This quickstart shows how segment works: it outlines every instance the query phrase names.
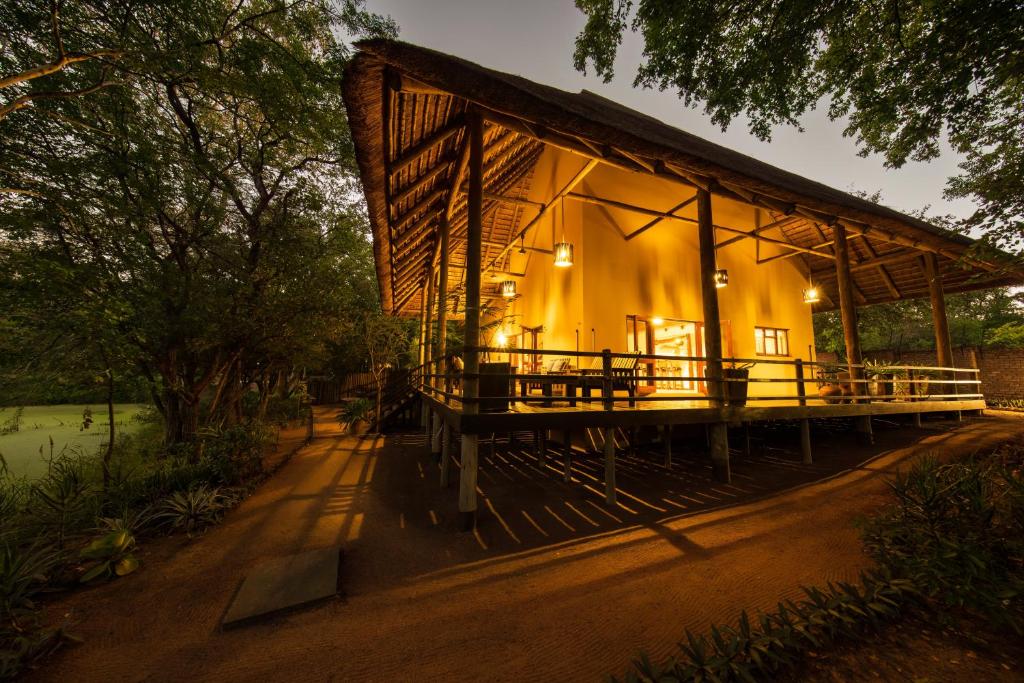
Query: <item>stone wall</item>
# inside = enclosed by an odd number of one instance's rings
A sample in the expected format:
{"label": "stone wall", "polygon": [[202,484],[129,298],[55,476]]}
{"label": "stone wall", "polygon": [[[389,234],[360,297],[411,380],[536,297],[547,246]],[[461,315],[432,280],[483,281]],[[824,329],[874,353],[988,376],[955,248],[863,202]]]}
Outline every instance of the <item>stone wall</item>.
{"label": "stone wall", "polygon": [[[980,368],[981,391],[989,401],[1019,400],[1024,399],[1024,349],[987,348],[977,347],[954,348],[953,363],[956,367]],[[937,366],[935,350],[923,350],[903,351],[899,359],[892,350],[864,351],[864,359],[896,361],[909,365]],[[829,352],[822,352],[817,355],[817,360],[824,362],[836,362],[837,354]]]}

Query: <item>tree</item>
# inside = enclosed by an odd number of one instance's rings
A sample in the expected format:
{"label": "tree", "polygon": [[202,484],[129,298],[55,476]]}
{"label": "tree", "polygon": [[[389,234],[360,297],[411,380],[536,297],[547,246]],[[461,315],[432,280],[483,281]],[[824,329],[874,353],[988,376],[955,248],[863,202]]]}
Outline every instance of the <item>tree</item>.
{"label": "tree", "polygon": [[644,42],[644,58],[635,80],[636,85],[676,90],[689,107],[701,101],[714,122],[724,127],[742,112],[749,118],[752,133],[767,140],[775,124],[799,125],[799,118],[826,97],[831,119],[847,118],[846,134],[857,139],[864,154],[881,153],[889,166],[899,167],[909,159],[926,160],[938,157],[943,137],[966,158],[961,176],[951,180],[947,190],[952,197],[973,197],[980,206],[968,222],[984,229],[995,242],[1019,248],[1024,231],[1024,14],[1014,0],[923,2],[904,0],[880,3],[805,0],[734,3],[703,0],[575,0],[588,19],[575,44],[574,63],[582,71],[590,65],[607,80],[613,77],[616,52],[626,29],[640,32]]}
{"label": "tree", "polygon": [[375,382],[375,423],[378,430],[382,427],[383,394],[388,378],[388,372],[399,367],[404,354],[408,354],[410,347],[410,328],[406,321],[377,312],[366,314],[361,323],[360,331],[363,338],[371,372]]}
{"label": "tree", "polygon": [[[113,36],[108,44],[120,45],[122,85],[88,98],[45,99],[0,123],[0,185],[19,189],[0,217],[0,235],[19,258],[25,254],[71,276],[60,279],[87,313],[82,317],[116,336],[147,381],[163,418],[167,443],[193,442],[201,419],[218,422],[237,415],[243,388],[255,382],[266,395],[296,363],[307,362],[365,287],[353,279],[349,253],[364,254],[368,225],[353,200],[354,162],[339,84],[347,52],[336,31],[393,30],[392,24],[363,12],[361,2],[350,0],[338,10],[326,0],[154,1],[114,7],[91,27],[93,33]],[[44,292],[45,269],[25,264],[17,276],[33,284],[24,291]],[[215,383],[218,389],[205,405],[201,403]]]}

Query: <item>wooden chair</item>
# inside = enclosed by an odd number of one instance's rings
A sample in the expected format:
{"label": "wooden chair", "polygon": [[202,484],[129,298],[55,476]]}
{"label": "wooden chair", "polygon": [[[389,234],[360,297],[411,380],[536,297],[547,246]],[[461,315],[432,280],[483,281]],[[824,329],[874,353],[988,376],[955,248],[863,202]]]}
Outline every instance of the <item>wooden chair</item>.
{"label": "wooden chair", "polygon": [[[627,392],[630,407],[635,407],[636,403],[637,383],[637,373],[640,362],[640,354],[632,354],[624,356],[616,356],[612,358],[611,369],[612,391],[623,390]],[[582,392],[584,397],[590,397],[592,388],[602,389],[604,380],[603,371],[603,359],[595,356],[590,367],[584,371],[584,375],[581,379]]]}

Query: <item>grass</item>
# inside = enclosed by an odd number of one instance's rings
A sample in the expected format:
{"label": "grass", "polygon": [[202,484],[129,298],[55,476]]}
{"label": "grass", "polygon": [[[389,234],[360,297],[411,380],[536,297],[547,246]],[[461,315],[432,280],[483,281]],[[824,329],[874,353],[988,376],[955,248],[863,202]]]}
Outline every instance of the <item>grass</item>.
{"label": "grass", "polygon": [[[52,438],[54,455],[64,450],[79,450],[84,453],[95,453],[106,441],[109,425],[106,406],[98,404],[89,406],[93,413],[93,421],[88,429],[82,429],[84,405],[72,404],[27,407],[23,411],[19,432],[0,435],[0,454],[6,462],[12,476],[35,479],[45,474],[47,468],[46,459],[50,454],[50,443]],[[135,433],[143,426],[132,418],[146,408],[140,404],[115,404],[115,427],[118,435]],[[0,424],[13,417],[16,408],[0,408]]]}

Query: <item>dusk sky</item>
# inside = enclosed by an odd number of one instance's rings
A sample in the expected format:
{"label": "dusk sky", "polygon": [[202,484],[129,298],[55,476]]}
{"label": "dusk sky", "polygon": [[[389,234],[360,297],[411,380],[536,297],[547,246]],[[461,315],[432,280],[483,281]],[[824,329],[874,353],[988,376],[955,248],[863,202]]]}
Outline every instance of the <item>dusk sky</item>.
{"label": "dusk sky", "polygon": [[640,36],[628,36],[619,50],[615,80],[607,85],[594,75],[584,76],[572,67],[573,42],[584,24],[584,15],[568,0],[368,0],[368,10],[390,15],[399,23],[401,40],[453,54],[487,66],[570,91],[588,89],[702,137],[796,173],[843,190],[882,191],[882,202],[907,212],[931,205],[930,213],[966,215],[973,209],[970,201],[947,202],[941,195],[948,177],[957,173],[957,158],[951,151],[932,163],[909,163],[899,170],[885,169],[881,157],[858,158],[854,140],[842,136],[843,123],[830,121],[822,107],[803,118],[804,133],[792,127],[777,128],[771,142],[762,142],[748,132],[746,119],[736,119],[725,133],[700,109],[687,109],[674,92],[636,89],[631,86],[643,51]]}

